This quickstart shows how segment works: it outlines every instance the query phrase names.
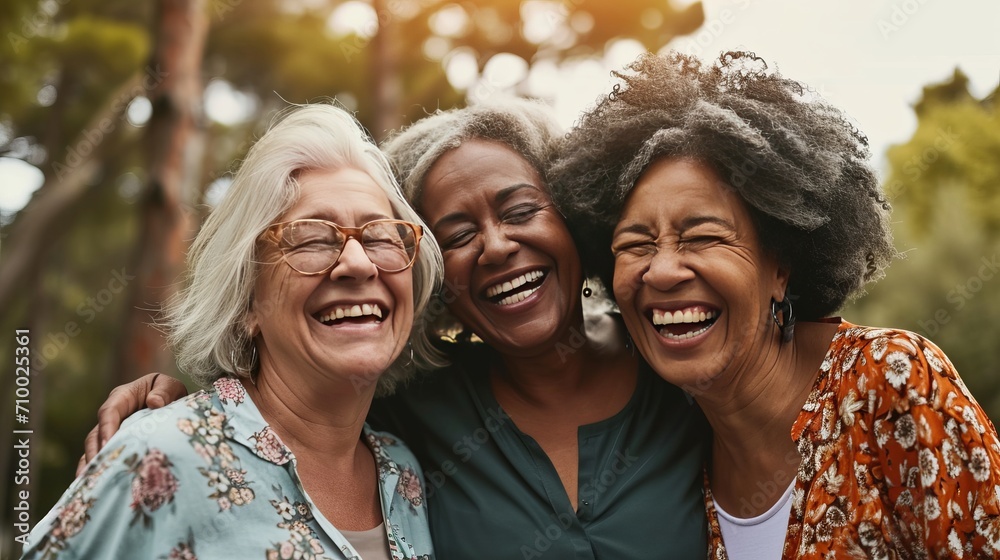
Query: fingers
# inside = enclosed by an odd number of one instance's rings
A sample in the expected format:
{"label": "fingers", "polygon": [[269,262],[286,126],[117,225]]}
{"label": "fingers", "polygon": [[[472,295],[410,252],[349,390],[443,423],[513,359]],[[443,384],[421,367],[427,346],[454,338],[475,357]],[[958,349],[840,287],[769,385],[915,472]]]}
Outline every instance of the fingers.
{"label": "fingers", "polygon": [[162,407],[187,395],[188,393],[186,386],[180,381],[169,376],[156,374],[150,381],[151,389],[145,400],[146,407],[154,409]]}
{"label": "fingers", "polygon": [[98,453],[101,447],[98,443],[98,427],[96,426],[90,430],[85,439],[84,453],[79,460],[76,471],[76,475],[77,477],[81,476],[84,471],[86,466]]}
{"label": "fingers", "polygon": [[[108,399],[98,408],[98,425],[96,429],[96,435],[93,430],[88,434],[85,446],[89,453],[92,437],[96,448],[94,452],[95,455],[119,429],[123,418],[129,414],[132,407],[130,403],[128,385],[117,387],[110,392]],[[141,409],[141,404],[134,409]],[[88,460],[93,457],[88,455]]]}
{"label": "fingers", "polygon": [[144,407],[147,394],[154,381],[160,374],[153,373],[142,377],[127,384],[115,387],[98,410],[98,433],[97,438],[98,450],[103,447],[113,434],[117,432],[123,420],[130,415]]}

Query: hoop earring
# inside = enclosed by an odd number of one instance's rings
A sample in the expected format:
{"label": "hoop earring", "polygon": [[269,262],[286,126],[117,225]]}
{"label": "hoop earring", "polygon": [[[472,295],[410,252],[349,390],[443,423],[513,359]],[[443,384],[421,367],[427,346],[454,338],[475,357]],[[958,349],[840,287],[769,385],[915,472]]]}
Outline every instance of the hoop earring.
{"label": "hoop earring", "polygon": [[590,298],[593,292],[592,290],[589,286],[589,279],[585,279],[583,287],[582,294],[584,298]]}
{"label": "hoop earring", "polygon": [[235,355],[235,351],[231,351],[231,362],[235,371],[234,373],[247,375],[254,386],[256,386],[256,375],[254,375],[254,366],[258,358],[255,345],[251,345],[252,354],[249,367],[243,368],[236,363]]}
{"label": "hoop earring", "polygon": [[413,363],[413,350],[411,342],[408,341],[406,345],[409,352],[409,356],[407,362],[401,366],[404,368],[409,368]]}
{"label": "hoop earring", "polygon": [[[791,302],[786,294],[781,302],[771,299],[771,312],[773,320],[779,329],[783,343],[787,343],[791,341],[794,335],[795,320],[796,321],[792,307]],[[778,311],[781,312],[784,322],[780,322],[778,318]]]}

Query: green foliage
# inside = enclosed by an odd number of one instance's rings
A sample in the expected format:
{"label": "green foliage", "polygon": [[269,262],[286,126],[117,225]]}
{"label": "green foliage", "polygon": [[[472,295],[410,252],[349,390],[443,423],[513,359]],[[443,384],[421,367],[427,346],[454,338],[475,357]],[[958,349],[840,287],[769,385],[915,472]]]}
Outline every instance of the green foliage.
{"label": "green foliage", "polygon": [[887,191],[891,198],[899,199],[901,211],[906,213],[908,226],[919,239],[928,234],[938,194],[943,189],[949,189],[952,195],[964,197],[969,201],[968,227],[986,228],[989,233],[998,233],[1000,226],[1000,189],[996,186],[1000,173],[1000,118],[995,97],[980,101],[973,98],[966,89],[968,79],[957,70],[950,82],[925,88],[923,98],[915,107],[919,122],[917,130],[909,142],[889,149],[888,156],[892,169],[887,185]]}
{"label": "green foliage", "polygon": [[951,81],[927,87],[922,100],[915,106],[919,125],[910,141],[889,149],[890,173],[885,189],[893,204],[896,246],[905,256],[891,267],[886,278],[871,288],[867,296],[853,304],[844,314],[852,322],[906,328],[928,336],[946,352],[969,387],[995,423],[1000,419],[1000,347],[997,343],[997,326],[1000,322],[1000,120],[995,95],[980,101],[968,93],[966,77],[957,71]]}

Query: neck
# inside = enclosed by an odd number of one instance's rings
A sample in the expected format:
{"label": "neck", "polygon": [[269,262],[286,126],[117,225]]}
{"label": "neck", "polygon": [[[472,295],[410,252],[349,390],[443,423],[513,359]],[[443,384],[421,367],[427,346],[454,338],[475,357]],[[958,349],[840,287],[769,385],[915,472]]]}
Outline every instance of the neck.
{"label": "neck", "polygon": [[498,382],[502,382],[521,398],[536,405],[557,404],[565,401],[567,395],[576,394],[602,380],[620,383],[621,379],[608,374],[607,368],[627,369],[634,374],[638,362],[624,347],[624,328],[615,319],[603,314],[582,318],[572,326],[552,345],[533,356],[501,355],[500,371],[493,378]]}
{"label": "neck", "polygon": [[[836,329],[836,325],[804,322],[797,325],[795,338],[790,343],[781,343],[776,337],[754,361],[725,374],[719,389],[699,395],[697,400],[713,430],[713,449],[711,473],[713,491],[725,508],[733,507],[732,498],[740,495],[748,480],[775,482],[782,492],[793,478],[800,459],[790,431],[813,387],[821,363]],[[765,508],[753,513],[762,513]]]}
{"label": "neck", "polygon": [[306,379],[300,378],[291,379],[280,372],[271,361],[262,358],[260,372],[254,384],[244,380],[244,386],[264,418],[295,455],[319,455],[349,462],[353,460],[374,392],[374,385],[358,388],[343,380],[332,380],[327,376],[317,374]]}

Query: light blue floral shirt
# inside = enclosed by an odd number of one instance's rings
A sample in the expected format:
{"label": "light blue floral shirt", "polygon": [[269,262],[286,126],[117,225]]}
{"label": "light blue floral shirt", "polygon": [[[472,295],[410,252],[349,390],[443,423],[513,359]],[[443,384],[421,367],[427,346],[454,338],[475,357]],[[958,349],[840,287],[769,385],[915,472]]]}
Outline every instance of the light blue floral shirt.
{"label": "light blue floral shirt", "polygon": [[[201,391],[161,409],[139,413],[130,418],[31,533],[23,553],[25,559],[118,558],[182,560],[243,558],[280,559],[355,559],[359,556],[342,534],[321,514],[304,490],[296,470],[296,459],[266,422],[238,380],[222,378],[211,391]],[[420,466],[402,442],[384,433],[374,432],[366,425],[362,435],[376,459],[383,516],[392,560],[433,559],[425,507]]]}

